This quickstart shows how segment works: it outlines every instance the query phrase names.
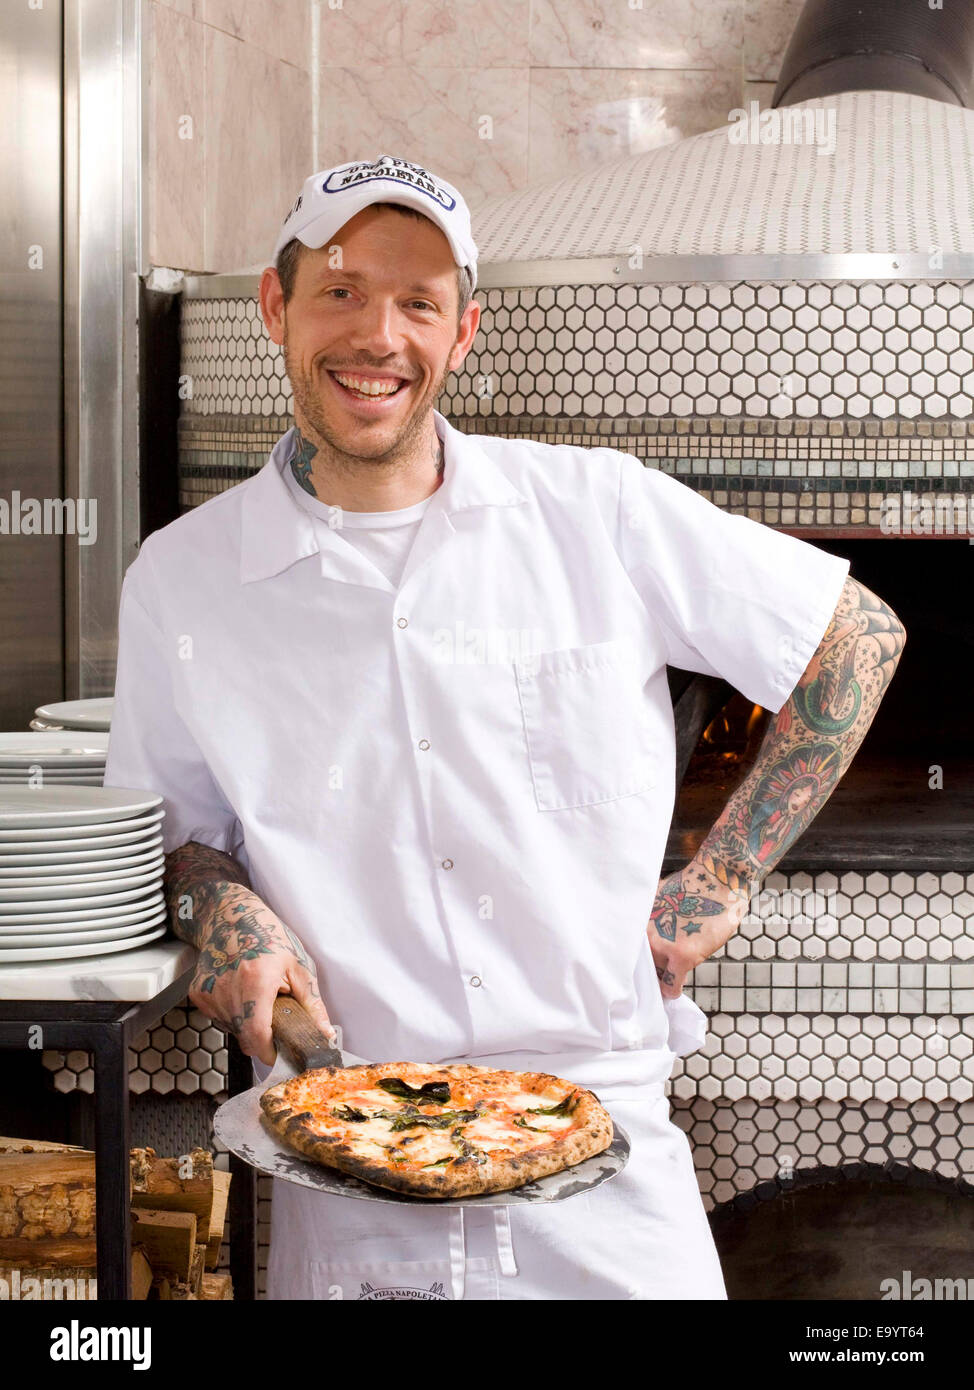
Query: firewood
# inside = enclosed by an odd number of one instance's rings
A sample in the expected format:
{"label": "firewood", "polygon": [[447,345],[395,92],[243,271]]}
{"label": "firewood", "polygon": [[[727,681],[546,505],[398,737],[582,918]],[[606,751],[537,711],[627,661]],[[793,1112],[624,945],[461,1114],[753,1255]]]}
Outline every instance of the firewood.
{"label": "firewood", "polygon": [[224,1231],[231,1174],[223,1170],[213,1169],[213,1201],[209,1219],[209,1236],[207,1242],[206,1265],[207,1269],[215,1269],[218,1262]]}
{"label": "firewood", "polygon": [[162,1275],[158,1275],[153,1278],[150,1293],[150,1297],[164,1301],[170,1301],[172,1296],[171,1291],[171,1283],[168,1277]]}
{"label": "firewood", "polygon": [[91,1152],[82,1147],[49,1141],[29,1140],[4,1136],[0,1136],[0,1154],[22,1152],[57,1152],[80,1153]]}
{"label": "firewood", "polygon": [[198,1297],[192,1290],[188,1283],[177,1281],[171,1285],[171,1292],[170,1296],[173,1301],[196,1301]]}
{"label": "firewood", "polygon": [[233,1299],[232,1281],[230,1274],[221,1274],[205,1273],[202,1278],[199,1296],[200,1300],[215,1301],[228,1301]]}
{"label": "firewood", "polygon": [[191,1212],[137,1209],[132,1212],[132,1241],[143,1246],[152,1269],[157,1274],[163,1273],[182,1282],[188,1281],[196,1240],[196,1217]]}
{"label": "firewood", "polygon": [[31,1151],[23,1148],[0,1154],[0,1261],[16,1264],[68,1264],[86,1266],[94,1263],[95,1156],[86,1150],[57,1150]]}
{"label": "firewood", "polygon": [[187,1156],[166,1158],[157,1156],[153,1149],[132,1149],[130,1157],[132,1208],[193,1212],[197,1220],[197,1240],[205,1243],[208,1239],[210,1214],[214,1197],[212,1154],[205,1150],[195,1147]]}
{"label": "firewood", "polygon": [[193,1256],[191,1262],[188,1283],[193,1293],[198,1295],[204,1267],[206,1248],[205,1244],[197,1243],[194,1248]]}
{"label": "firewood", "polygon": [[153,1270],[142,1246],[133,1248],[131,1273],[132,1295],[133,1300],[147,1300],[153,1280]]}

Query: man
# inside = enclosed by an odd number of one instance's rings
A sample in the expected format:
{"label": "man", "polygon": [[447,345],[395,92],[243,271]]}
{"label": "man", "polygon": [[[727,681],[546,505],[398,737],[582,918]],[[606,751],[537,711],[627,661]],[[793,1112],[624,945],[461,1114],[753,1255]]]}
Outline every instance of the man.
{"label": "man", "polygon": [[[166,798],[167,885],[174,931],[200,950],[191,1001],[233,1033],[265,1079],[276,1057],[269,1024],[276,993],[289,991],[363,1060],[456,1061],[557,1073],[594,1089],[633,1141],[630,1163],[611,1183],[553,1206],[438,1208],[357,1202],[275,1182],[268,1293],[271,1297],[533,1299],[726,1298],[685,1135],[671,1122],[664,1088],[675,1055],[666,1015],[692,969],[722,946],[740,923],[751,893],[818,811],[850,763],[899,660],[905,630],[889,607],[847,575],[848,562],[715,506],[675,480],[623,453],[458,434],[433,407],[447,377],[467,356],[477,330],[476,249],[460,193],[418,166],[386,157],[312,175],[285,221],[259,293],[266,330],[284,349],[296,420],[257,475],[149,537],[125,578],[108,783],[158,789]],[[674,731],[665,664],[720,675],[775,714],[753,767],[688,865],[659,879],[674,797]]]}

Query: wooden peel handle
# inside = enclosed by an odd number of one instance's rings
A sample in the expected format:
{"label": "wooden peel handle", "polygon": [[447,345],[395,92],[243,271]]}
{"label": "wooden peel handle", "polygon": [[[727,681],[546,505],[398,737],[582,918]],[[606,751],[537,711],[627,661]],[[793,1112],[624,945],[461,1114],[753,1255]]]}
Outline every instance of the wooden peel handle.
{"label": "wooden peel handle", "polygon": [[300,1071],[323,1066],[343,1066],[343,1060],[339,1051],[317,1025],[302,1005],[290,995],[279,994],[275,1000],[272,1012],[272,1033],[278,1047]]}

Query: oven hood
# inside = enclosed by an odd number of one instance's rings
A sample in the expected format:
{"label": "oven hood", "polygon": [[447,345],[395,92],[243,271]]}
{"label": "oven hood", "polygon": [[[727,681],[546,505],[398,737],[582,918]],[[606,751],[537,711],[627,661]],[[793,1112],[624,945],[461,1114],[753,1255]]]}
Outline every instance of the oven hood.
{"label": "oven hood", "polygon": [[[970,110],[974,69],[974,2],[962,0],[939,12],[920,4],[875,0],[851,6],[843,0],[810,0],[797,24],[771,109],[759,113],[756,102],[732,114],[725,127],[484,203],[473,219],[485,286],[669,278],[668,258],[695,258],[694,279],[728,278],[755,269],[781,278],[820,267],[790,264],[790,257],[886,257],[886,262],[860,268],[896,278],[973,269],[951,265],[951,258],[974,256],[974,111]],[[779,263],[762,267],[707,265],[731,257],[776,258]],[[854,279],[851,265],[837,277]]]}

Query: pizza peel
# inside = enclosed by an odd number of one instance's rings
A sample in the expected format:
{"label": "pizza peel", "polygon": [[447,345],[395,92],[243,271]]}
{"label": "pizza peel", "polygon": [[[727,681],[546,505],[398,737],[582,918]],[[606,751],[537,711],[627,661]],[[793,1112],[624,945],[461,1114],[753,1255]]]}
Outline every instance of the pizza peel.
{"label": "pizza peel", "polygon": [[[575,1165],[512,1190],[458,1198],[428,1198],[396,1193],[317,1163],[289,1148],[267,1125],[259,1101],[267,1086],[266,1082],[223,1102],[213,1116],[214,1135],[226,1149],[262,1173],[325,1193],[363,1200],[441,1207],[515,1206],[530,1202],[556,1202],[593,1189],[620,1173],[628,1161],[630,1146],[626,1132],[615,1121],[613,1141],[606,1150]],[[278,1048],[301,1072],[327,1066],[344,1067],[351,1064],[294,999],[280,994],[273,1007],[272,1033]]]}

